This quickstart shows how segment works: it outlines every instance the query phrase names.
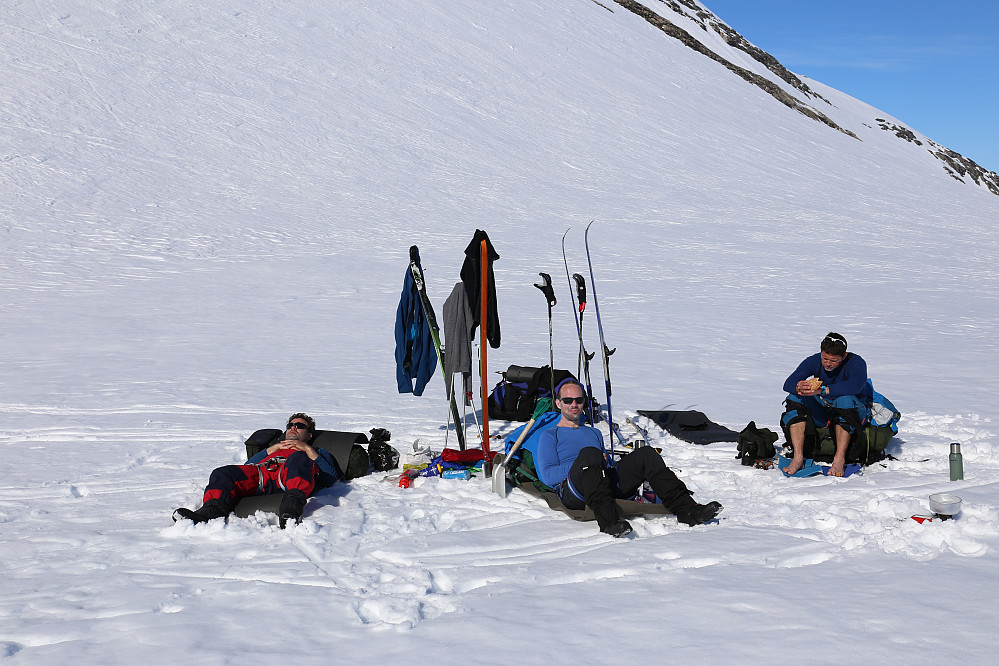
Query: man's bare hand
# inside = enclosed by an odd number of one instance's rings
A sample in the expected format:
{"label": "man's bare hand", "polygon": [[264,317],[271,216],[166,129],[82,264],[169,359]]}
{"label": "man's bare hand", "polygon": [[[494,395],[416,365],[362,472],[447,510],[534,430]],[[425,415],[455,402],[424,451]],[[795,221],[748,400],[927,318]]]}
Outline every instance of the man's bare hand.
{"label": "man's bare hand", "polygon": [[821,389],[821,383],[817,386],[810,380],[804,380],[797,383],[796,390],[797,394],[806,397],[814,396],[820,393]]}
{"label": "man's bare hand", "polygon": [[284,440],[267,448],[268,455],[272,454],[279,450],[286,450],[290,449],[305,452],[312,461],[318,459],[318,453],[312,446],[307,443],[294,440]]}

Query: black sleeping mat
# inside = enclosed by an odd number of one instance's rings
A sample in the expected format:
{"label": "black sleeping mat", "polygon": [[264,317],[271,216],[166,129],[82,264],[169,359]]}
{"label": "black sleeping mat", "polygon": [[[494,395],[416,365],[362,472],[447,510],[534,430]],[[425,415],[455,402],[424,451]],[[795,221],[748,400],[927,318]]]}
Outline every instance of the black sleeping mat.
{"label": "black sleeping mat", "polygon": [[659,428],[684,441],[696,444],[707,444],[719,442],[736,442],[739,433],[719,424],[712,422],[704,413],[697,411],[674,411],[666,410],[658,411],[638,410],[638,414],[652,420]]}

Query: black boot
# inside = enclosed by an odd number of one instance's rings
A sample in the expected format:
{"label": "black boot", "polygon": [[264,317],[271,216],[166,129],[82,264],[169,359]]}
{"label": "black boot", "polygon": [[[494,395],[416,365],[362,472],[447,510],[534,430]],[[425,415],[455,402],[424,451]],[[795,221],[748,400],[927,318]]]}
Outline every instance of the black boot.
{"label": "black boot", "polygon": [[699,504],[692,499],[690,492],[669,468],[665,468],[650,479],[650,484],[653,490],[667,508],[676,515],[678,521],[691,526],[697,525],[710,521],[722,511],[722,506],[717,502],[711,502],[706,505]]}
{"label": "black boot", "polygon": [[193,511],[186,508],[178,508],[173,515],[173,519],[175,522],[181,519],[187,519],[192,521],[196,524],[206,522],[215,518],[224,517],[229,514],[229,509],[224,503],[219,500],[210,500],[200,508]]}
{"label": "black boot", "polygon": [[612,537],[619,538],[626,536],[632,532],[632,528],[629,522],[622,519],[618,519],[613,523],[607,526],[599,528],[601,532],[611,535]]}
{"label": "black boot", "polygon": [[300,490],[294,489],[287,491],[284,495],[280,504],[279,510],[280,528],[285,529],[288,520],[293,520],[297,524],[301,522],[301,517],[303,513],[307,498],[304,492]]}
{"label": "black boot", "polygon": [[705,505],[694,503],[693,506],[676,512],[676,516],[678,521],[687,525],[692,526],[703,524],[715,518],[721,511],[723,507],[718,501],[712,501]]}

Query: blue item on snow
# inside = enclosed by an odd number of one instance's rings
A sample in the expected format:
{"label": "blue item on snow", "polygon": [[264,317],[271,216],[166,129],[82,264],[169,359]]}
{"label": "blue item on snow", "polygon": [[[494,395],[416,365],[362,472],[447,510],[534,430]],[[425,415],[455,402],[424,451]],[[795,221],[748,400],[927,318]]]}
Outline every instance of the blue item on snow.
{"label": "blue item on snow", "polygon": [[[779,468],[785,477],[805,478],[822,474],[828,477],[831,467],[817,464],[811,459],[806,459],[804,466],[794,474],[790,475],[785,472],[784,468],[791,464],[792,460],[783,456],[779,456]],[[844,466],[844,472],[842,479],[862,471],[861,464],[851,463]]]}
{"label": "blue item on snow", "polygon": [[[520,455],[520,451],[529,451],[533,457],[536,453],[541,434],[545,431],[555,426],[561,418],[561,414],[557,412],[547,412],[536,419],[530,431],[523,441],[519,450],[514,455],[515,459]],[[509,434],[505,440],[505,452],[509,452],[518,439],[521,433],[527,426],[526,423]]]}
{"label": "blue item on snow", "polygon": [[817,475],[824,474],[824,470],[822,466],[817,464],[811,459],[806,459],[802,468],[793,474],[788,474],[784,469],[791,464],[792,460],[779,455],[779,461],[778,465],[782,474],[787,477],[803,478]]}

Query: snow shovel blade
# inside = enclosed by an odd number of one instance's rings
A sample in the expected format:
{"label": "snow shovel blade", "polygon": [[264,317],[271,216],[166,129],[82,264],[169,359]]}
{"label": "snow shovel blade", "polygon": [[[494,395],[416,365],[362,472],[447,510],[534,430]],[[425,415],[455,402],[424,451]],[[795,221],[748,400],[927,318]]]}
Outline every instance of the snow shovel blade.
{"label": "snow shovel blade", "polygon": [[492,490],[498,495],[503,498],[507,498],[506,469],[504,463],[506,458],[501,454],[497,454],[493,460],[492,483]]}

